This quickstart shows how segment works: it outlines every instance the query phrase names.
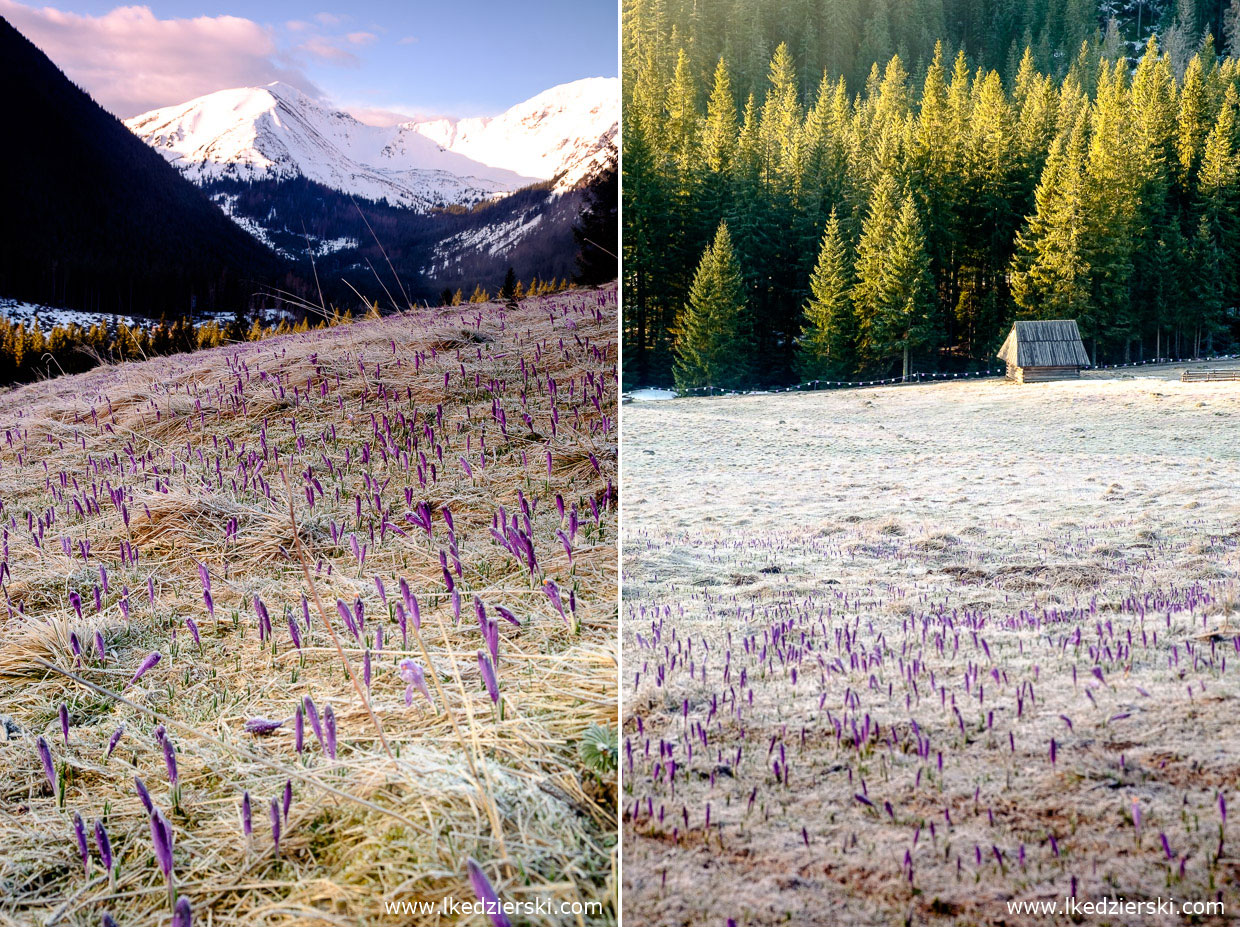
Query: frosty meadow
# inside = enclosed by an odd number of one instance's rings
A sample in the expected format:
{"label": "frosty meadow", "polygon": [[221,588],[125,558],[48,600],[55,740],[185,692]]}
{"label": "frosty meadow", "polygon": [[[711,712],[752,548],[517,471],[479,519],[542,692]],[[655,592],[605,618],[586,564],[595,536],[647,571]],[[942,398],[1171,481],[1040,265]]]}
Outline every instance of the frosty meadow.
{"label": "frosty meadow", "polygon": [[[1079,381],[1021,386],[999,380],[837,392],[630,403],[625,409],[622,799],[625,919],[636,924],[1040,924],[1050,916],[1040,905],[1114,898],[1201,903],[1195,923],[1233,923],[1240,866],[1234,818],[1240,652],[1240,503],[1239,385],[1178,382],[1178,366],[1130,376],[1087,371]],[[1100,923],[1182,925],[1180,907],[1122,909]]]}

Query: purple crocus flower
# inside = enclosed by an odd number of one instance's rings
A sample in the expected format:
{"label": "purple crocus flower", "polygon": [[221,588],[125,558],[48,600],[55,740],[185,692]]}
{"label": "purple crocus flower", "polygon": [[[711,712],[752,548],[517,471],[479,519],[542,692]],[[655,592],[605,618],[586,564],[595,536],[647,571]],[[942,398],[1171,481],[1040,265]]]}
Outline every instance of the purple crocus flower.
{"label": "purple crocus flower", "polygon": [[150,819],[150,827],[156,860],[166,880],[170,885],[173,863],[173,833],[169,823],[159,810],[155,809],[152,813]]}
{"label": "purple crocus flower", "polygon": [[69,730],[69,719],[66,705],[62,702],[59,707],[58,711],[63,740],[66,747],[68,746]]}
{"label": "purple crocus flower", "polygon": [[178,779],[178,774],[175,749],[170,739],[165,736],[162,740],[162,748],[167,771],[171,785],[176,786]]}
{"label": "purple crocus flower", "polygon": [[500,616],[515,626],[520,627],[520,621],[510,610],[502,606],[497,605],[496,608]]}
{"label": "purple crocus flower", "polygon": [[304,696],[304,704],[307,717],[309,721],[321,748],[326,749],[323,732],[316,706],[310,696]]}
{"label": "purple crocus flower", "polygon": [[154,813],[154,807],[148,790],[140,777],[136,776],[134,779],[137,792],[148,814]]}
{"label": "purple crocus flower", "polygon": [[213,598],[209,590],[204,590],[203,595],[204,602],[206,606],[209,617],[214,619],[214,603]]}
{"label": "purple crocus flower", "polygon": [[198,626],[192,617],[187,617],[185,623],[191,634],[197,646],[201,647],[200,636]]}
{"label": "purple crocus flower", "polygon": [[86,876],[89,877],[90,871],[90,862],[88,845],[86,831],[84,823],[80,813],[75,812],[74,817],[74,831],[80,857],[82,860]]}
{"label": "purple crocus flower", "polygon": [[288,625],[291,639],[295,647],[300,650],[302,646],[300,633],[296,623],[291,614],[288,617]]}
{"label": "purple crocus flower", "polygon": [[283,791],[282,812],[283,816],[286,822],[291,805],[292,799],[292,789],[291,780],[287,779]]}
{"label": "purple crocus flower", "polygon": [[474,600],[475,609],[482,634],[490,652],[492,663],[498,667],[498,625],[494,620],[487,617],[485,608],[479,596],[475,595]]}
{"label": "purple crocus flower", "polygon": [[133,685],[147,672],[160,662],[161,658],[161,654],[157,652],[151,652],[143,661],[138,668],[134,675],[127,684],[125,688],[128,688]]}
{"label": "purple crocus flower", "polygon": [[364,654],[363,665],[363,680],[368,692],[371,686],[371,676],[372,664],[370,651],[367,649]]}
{"label": "purple crocus flower", "polygon": [[381,577],[377,575],[374,578],[376,590],[381,600],[386,607],[387,604],[387,599],[385,587]]}
{"label": "purple crocus flower", "polygon": [[43,736],[39,736],[37,743],[37,748],[44,770],[47,779],[53,791],[54,796],[56,793],[56,775],[53,761],[49,745]]}
{"label": "purple crocus flower", "polygon": [[113,916],[109,913],[105,912],[101,920],[102,927],[119,927],[119,926]]}
{"label": "purple crocus flower", "polygon": [[94,642],[101,661],[106,661],[106,645],[102,633],[97,630],[94,635]]}
{"label": "purple crocus flower", "polygon": [[251,800],[247,789],[243,794],[241,806],[241,814],[243,831],[248,840],[252,835],[252,817]]}
{"label": "purple crocus flower", "polygon": [[401,603],[397,603],[395,609],[398,625],[400,629],[402,638],[402,646],[407,647],[408,636],[407,621],[407,617],[404,605]]}
{"label": "purple crocus flower", "polygon": [[256,717],[245,722],[244,729],[249,733],[259,736],[264,736],[272,734],[283,725],[284,721],[278,721],[262,717]]}
{"label": "purple crocus flower", "polygon": [[96,845],[102,862],[108,872],[111,873],[113,866],[113,860],[111,844],[105,828],[101,820],[96,819],[94,823],[94,836]]}
{"label": "purple crocus flower", "polygon": [[329,704],[325,709],[323,717],[323,721],[325,738],[325,747],[330,758],[334,760],[336,757],[336,726],[334,712]]}
{"label": "purple crocus flower", "polygon": [[109,740],[107,751],[105,755],[105,760],[111,756],[122,737],[124,733],[124,725],[122,724],[114,731]]}
{"label": "purple crocus flower", "polygon": [[204,592],[209,592],[211,587],[209,571],[205,564],[199,561],[198,567],[202,588]]}
{"label": "purple crocus flower", "polygon": [[272,798],[270,804],[270,816],[275,853],[279,855],[280,829],[280,824],[281,818],[278,799]]}
{"label": "purple crocus flower", "polygon": [[260,636],[265,636],[270,626],[270,621],[268,612],[264,604],[259,597],[255,596],[254,601],[254,605],[257,617],[259,622]]}
{"label": "purple crocus flower", "polygon": [[544,586],[544,591],[563,619],[567,626],[569,621],[564,609],[559,589],[553,581],[547,580]]}
{"label": "purple crocus flower", "polygon": [[477,655],[479,667],[489,695],[493,704],[498,704],[499,698],[498,684],[493,667],[490,660],[483,651],[478,651]]}
{"label": "purple crocus flower", "polygon": [[79,594],[75,591],[70,591],[69,597],[71,605],[73,608],[79,620],[83,618],[81,598]]}
{"label": "purple crocus flower", "polygon": [[155,602],[156,596],[154,581],[153,577],[148,577],[148,581],[147,583],[149,603],[153,606]]}
{"label": "purple crocus flower", "polygon": [[434,702],[427,687],[423,670],[411,659],[403,659],[400,665],[400,675],[407,685],[406,694],[406,704],[411,706],[413,689],[417,688],[433,707]]}
{"label": "purple crocus flower", "polygon": [[353,614],[350,609],[342,600],[337,599],[337,608],[340,615],[346,626],[355,639],[359,639],[359,632],[355,624]]}
{"label": "purple crocus flower", "polygon": [[477,861],[470,856],[467,860],[467,866],[471,883],[476,896],[483,904],[494,927],[511,927],[511,922],[503,910],[499,896]]}
{"label": "purple crocus flower", "polygon": [[298,705],[294,715],[295,727],[295,746],[296,750],[299,755],[304,751],[304,714],[302,706]]}
{"label": "purple crocus flower", "polygon": [[170,927],[192,927],[192,912],[190,903],[187,896],[183,895],[178,898],[174,908],[173,916]]}

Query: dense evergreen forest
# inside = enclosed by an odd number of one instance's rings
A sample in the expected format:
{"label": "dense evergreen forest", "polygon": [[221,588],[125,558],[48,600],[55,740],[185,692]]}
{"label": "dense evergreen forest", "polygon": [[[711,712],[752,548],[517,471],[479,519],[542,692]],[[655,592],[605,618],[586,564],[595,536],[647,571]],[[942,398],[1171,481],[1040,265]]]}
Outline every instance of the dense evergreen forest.
{"label": "dense evergreen forest", "polygon": [[624,16],[624,239],[625,373],[628,383],[732,387],[923,370],[962,370],[988,365],[1013,318],[1076,318],[1097,363],[1208,353],[1233,346],[1237,331],[1240,181],[1240,64],[1221,52],[1240,40],[1236,7],[1217,2],[1050,0],[631,0]]}

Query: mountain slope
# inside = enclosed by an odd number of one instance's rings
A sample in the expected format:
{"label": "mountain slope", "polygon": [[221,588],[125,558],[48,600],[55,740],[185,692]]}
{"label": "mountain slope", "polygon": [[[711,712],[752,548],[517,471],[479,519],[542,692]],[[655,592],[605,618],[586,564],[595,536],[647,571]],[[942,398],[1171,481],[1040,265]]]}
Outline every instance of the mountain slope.
{"label": "mountain slope", "polygon": [[235,226],[203,194],[72,83],[40,50],[0,17],[0,83],[4,125],[19,128],[24,139],[44,139],[48,144],[17,143],[9,138],[0,151],[0,295],[77,309],[154,315],[244,305],[256,289],[255,280],[271,280],[285,271],[281,260]]}
{"label": "mountain slope", "polygon": [[425,211],[436,206],[472,202],[525,185],[533,179],[508,170],[482,165],[417,133],[365,125],[344,112],[333,110],[289,85],[276,82],[263,87],[225,90],[133,117],[125,124],[190,179],[198,183],[223,178],[243,180],[283,180],[302,177],[349,194]]}

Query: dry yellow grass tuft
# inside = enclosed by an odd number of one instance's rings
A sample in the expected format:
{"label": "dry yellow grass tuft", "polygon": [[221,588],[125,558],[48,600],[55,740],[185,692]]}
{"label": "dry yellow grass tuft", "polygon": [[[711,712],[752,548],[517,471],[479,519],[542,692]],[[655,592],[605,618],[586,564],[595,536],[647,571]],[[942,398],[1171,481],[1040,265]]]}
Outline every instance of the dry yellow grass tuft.
{"label": "dry yellow grass tuft", "polygon": [[[614,288],[526,300],[516,310],[493,305],[417,310],[319,332],[97,370],[0,394],[0,477],[5,615],[0,642],[0,923],[164,924],[173,916],[149,812],[133,780],[140,777],[172,832],[172,882],[199,922],[219,925],[404,923],[391,903],[475,899],[465,861],[474,856],[505,901],[541,903],[530,922],[571,924],[615,921],[615,772],[583,763],[578,747],[590,725],[614,727],[616,715],[616,301]],[[92,832],[98,819],[111,843],[112,874]],[[84,868],[73,820],[83,819],[90,869]],[[255,718],[283,723],[266,736],[246,731]],[[40,758],[39,738],[51,747],[52,782]],[[153,652],[161,660],[130,686],[139,666]],[[243,829],[242,801],[249,794],[253,832]],[[484,915],[441,917],[441,921],[485,923]],[[430,701],[412,684],[422,670]]]}

